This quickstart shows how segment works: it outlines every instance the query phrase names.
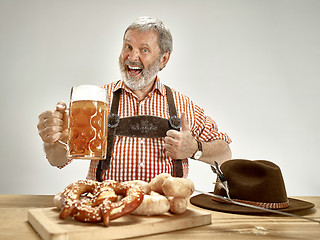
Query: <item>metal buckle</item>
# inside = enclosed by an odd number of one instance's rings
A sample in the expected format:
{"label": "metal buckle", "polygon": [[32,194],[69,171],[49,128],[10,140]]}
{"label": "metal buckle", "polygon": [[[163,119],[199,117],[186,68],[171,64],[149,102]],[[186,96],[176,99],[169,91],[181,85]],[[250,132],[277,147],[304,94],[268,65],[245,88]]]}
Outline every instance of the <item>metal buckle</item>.
{"label": "metal buckle", "polygon": [[171,127],[177,130],[180,130],[181,126],[181,121],[179,117],[177,116],[171,116],[169,119],[169,123]]}
{"label": "metal buckle", "polygon": [[119,124],[120,120],[118,115],[113,113],[111,113],[110,115],[109,113],[108,120],[108,127],[112,128],[116,128]]}

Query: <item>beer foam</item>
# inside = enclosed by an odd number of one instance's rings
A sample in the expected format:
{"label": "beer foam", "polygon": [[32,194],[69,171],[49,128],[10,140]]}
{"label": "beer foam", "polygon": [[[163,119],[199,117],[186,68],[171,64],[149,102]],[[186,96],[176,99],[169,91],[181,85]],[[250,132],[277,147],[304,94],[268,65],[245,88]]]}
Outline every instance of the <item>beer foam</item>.
{"label": "beer foam", "polygon": [[98,101],[107,102],[107,93],[106,89],[95,85],[81,85],[77,86],[74,86],[71,91],[70,101],[72,102],[74,101],[85,100]]}

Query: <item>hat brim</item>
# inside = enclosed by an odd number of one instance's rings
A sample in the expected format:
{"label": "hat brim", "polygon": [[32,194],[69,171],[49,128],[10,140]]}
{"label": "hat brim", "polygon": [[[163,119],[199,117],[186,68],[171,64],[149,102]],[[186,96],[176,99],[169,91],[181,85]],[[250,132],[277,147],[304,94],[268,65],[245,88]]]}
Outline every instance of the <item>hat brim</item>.
{"label": "hat brim", "polygon": [[[199,194],[191,198],[190,201],[193,205],[211,210],[213,210],[231,213],[248,214],[267,214],[270,213],[262,210],[236,205],[234,204],[224,203],[218,202],[213,200],[211,196],[203,194]],[[282,209],[278,209],[278,211],[285,212],[291,212],[309,209],[313,208],[315,205],[312,203],[301,200],[290,198],[288,198],[289,202],[289,207]]]}

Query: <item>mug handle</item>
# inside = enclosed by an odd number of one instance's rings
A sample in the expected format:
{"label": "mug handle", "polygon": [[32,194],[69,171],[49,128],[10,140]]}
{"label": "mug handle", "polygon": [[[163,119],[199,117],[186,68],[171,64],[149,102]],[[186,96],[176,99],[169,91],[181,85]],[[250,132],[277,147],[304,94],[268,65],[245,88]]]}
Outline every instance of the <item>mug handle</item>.
{"label": "mug handle", "polygon": [[67,151],[69,150],[69,148],[68,144],[67,144],[60,140],[58,140],[56,141],[64,145]]}

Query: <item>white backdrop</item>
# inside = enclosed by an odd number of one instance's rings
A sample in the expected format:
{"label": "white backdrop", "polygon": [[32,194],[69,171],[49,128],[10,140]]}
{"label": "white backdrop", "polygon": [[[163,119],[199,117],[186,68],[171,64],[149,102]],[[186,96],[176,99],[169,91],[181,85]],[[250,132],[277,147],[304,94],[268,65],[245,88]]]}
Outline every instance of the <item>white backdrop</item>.
{"label": "white backdrop", "polygon": [[[62,170],[50,166],[45,157],[37,130],[38,115],[45,110],[54,108],[57,100],[67,100],[71,86],[85,83],[101,85],[119,79],[118,58],[121,49],[123,32],[127,26],[138,17],[146,15],[161,18],[170,28],[174,38],[174,50],[168,65],[159,75],[163,82],[189,96],[215,119],[221,131],[228,133],[232,139],[233,158],[266,159],[274,162],[281,167],[287,189],[288,195],[320,195],[319,160],[320,127],[319,98],[320,54],[320,0],[207,0],[118,1],[96,0],[0,0],[0,37],[1,121],[1,151],[0,194],[54,194],[73,181],[86,177],[89,161],[76,161]],[[213,189],[212,182],[215,178],[206,164],[191,161],[189,178],[194,181],[197,189],[208,191]]]}

